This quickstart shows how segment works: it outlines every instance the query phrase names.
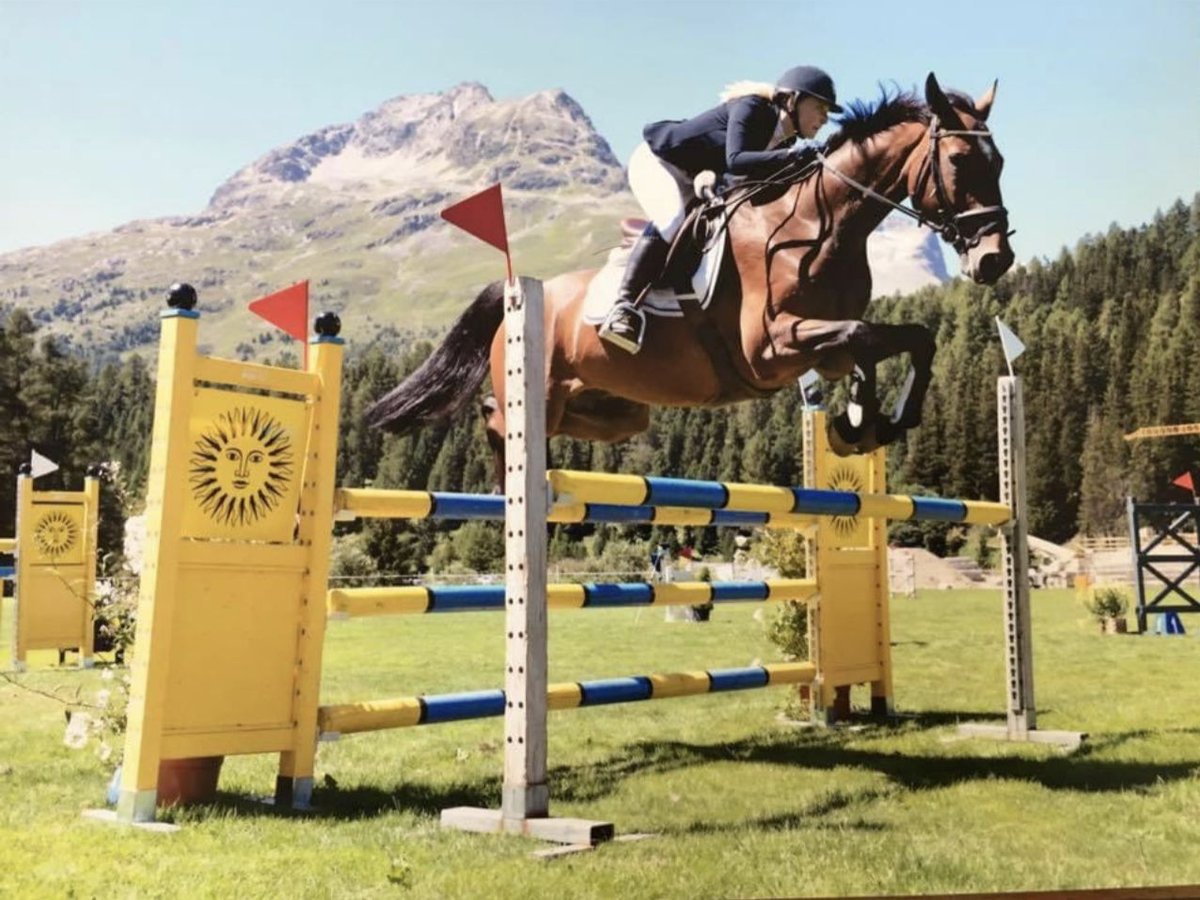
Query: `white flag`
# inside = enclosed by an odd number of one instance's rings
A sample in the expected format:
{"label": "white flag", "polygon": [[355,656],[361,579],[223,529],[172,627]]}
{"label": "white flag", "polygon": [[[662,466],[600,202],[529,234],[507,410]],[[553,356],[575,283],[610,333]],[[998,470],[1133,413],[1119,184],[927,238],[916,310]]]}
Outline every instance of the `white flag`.
{"label": "white flag", "polygon": [[1012,365],[1016,360],[1026,349],[1024,344],[1012,330],[997,316],[996,321],[1003,349],[1010,373],[1012,375]]}
{"label": "white flag", "polygon": [[33,480],[59,470],[58,464],[40,454],[35,450],[31,450],[30,461],[31,475]]}
{"label": "white flag", "polygon": [[810,391],[809,389],[821,381],[821,377],[815,369],[809,369],[800,376],[798,380],[802,401],[805,408],[809,408],[809,401]]}

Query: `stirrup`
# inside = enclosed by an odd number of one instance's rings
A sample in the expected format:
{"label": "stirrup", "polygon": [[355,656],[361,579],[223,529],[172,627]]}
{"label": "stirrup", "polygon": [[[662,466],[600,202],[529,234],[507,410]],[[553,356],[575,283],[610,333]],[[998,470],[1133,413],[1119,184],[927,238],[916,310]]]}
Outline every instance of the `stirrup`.
{"label": "stirrup", "polygon": [[641,349],[646,327],[645,315],[640,309],[625,301],[615,304],[599,328],[599,335],[601,339],[632,354],[638,353]]}

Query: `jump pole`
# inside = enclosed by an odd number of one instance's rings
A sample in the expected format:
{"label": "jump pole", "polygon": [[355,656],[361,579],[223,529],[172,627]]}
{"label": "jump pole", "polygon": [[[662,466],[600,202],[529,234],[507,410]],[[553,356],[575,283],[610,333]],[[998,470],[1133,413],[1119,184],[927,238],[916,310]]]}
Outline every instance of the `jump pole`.
{"label": "jump pole", "polygon": [[442,826],[475,832],[520,834],[563,844],[589,847],[613,837],[613,823],[550,816],[547,777],[547,695],[548,689],[546,524],[549,508],[546,468],[544,297],[541,281],[522,276],[505,282],[505,536],[506,542],[504,768],[501,809],[457,807],[441,811]]}

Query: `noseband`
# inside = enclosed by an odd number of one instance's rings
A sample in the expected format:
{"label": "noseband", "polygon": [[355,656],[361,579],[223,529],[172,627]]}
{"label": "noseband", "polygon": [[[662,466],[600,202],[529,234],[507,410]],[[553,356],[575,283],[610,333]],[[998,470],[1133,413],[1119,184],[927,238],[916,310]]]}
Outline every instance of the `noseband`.
{"label": "noseband", "polygon": [[[939,128],[939,120],[936,115],[931,118],[929,129],[928,169],[920,180],[916,195],[923,193],[926,178],[931,171],[938,205],[937,213],[929,221],[947,243],[951,244],[960,255],[977,246],[984,235],[1007,230],[1007,209],[1002,205],[981,207],[958,213],[954,213],[951,201],[946,191],[939,150],[939,139],[948,136],[980,137],[992,135],[986,130],[951,130]],[[964,221],[974,223],[974,230],[964,226]]]}
{"label": "noseband", "polygon": [[938,208],[931,216],[895,202],[867,186],[861,184],[832,166],[824,154],[818,150],[817,157],[824,168],[861,193],[879,201],[933,229],[961,255],[978,245],[982,238],[989,234],[1000,232],[1010,235],[1015,232],[1007,231],[1007,209],[1002,205],[980,207],[961,212],[955,212],[946,190],[939,152],[939,139],[949,136],[976,137],[992,137],[988,130],[958,130],[942,129],[936,115],[931,118],[928,131],[929,147],[925,168],[913,193],[914,200],[921,195],[931,174]]}

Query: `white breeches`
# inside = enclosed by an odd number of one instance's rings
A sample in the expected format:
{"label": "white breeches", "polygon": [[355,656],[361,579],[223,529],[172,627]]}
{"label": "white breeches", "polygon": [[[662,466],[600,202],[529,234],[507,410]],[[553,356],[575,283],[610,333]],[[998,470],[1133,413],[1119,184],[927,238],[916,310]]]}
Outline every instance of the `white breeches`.
{"label": "white breeches", "polygon": [[632,153],[628,168],[628,177],[632,192],[651,222],[668,242],[672,240],[683,222],[686,206],[694,197],[692,179],[682,170],[656,156],[644,141]]}

